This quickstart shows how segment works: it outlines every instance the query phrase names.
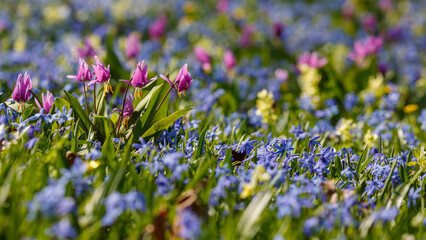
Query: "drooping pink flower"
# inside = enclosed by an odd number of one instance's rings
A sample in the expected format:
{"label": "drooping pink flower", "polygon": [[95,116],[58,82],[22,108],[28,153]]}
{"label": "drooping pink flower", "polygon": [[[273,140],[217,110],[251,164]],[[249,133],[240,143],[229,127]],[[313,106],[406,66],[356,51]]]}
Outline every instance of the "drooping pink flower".
{"label": "drooping pink flower", "polygon": [[[124,110],[123,113],[122,112],[124,118],[131,116],[134,110],[133,105],[133,99],[131,95],[129,95],[129,96],[125,98]],[[118,111],[121,115],[121,110],[117,108],[115,108],[114,111]]]}
{"label": "drooping pink flower", "polygon": [[385,12],[389,11],[393,9],[393,4],[392,0],[379,0],[379,6],[381,10]]}
{"label": "drooping pink flower", "polygon": [[252,35],[254,31],[252,27],[247,25],[245,26],[244,26],[241,37],[239,42],[242,47],[248,47],[252,45]]}
{"label": "drooping pink flower", "polygon": [[194,53],[199,61],[202,63],[209,63],[211,59],[210,58],[210,57],[202,47],[196,46],[194,48]]}
{"label": "drooping pink flower", "polygon": [[132,32],[128,37],[126,40],[125,50],[125,54],[127,58],[131,59],[135,58],[139,54],[141,47],[140,39],[140,35],[136,32]]}
{"label": "drooping pink flower", "polygon": [[216,10],[217,8],[218,12],[222,13],[226,13],[228,11],[229,5],[229,1],[227,0],[219,0],[216,5]]}
{"label": "drooping pink flower", "polygon": [[233,51],[227,50],[224,55],[224,61],[225,67],[229,70],[233,69],[236,64],[236,60],[234,54],[231,52]]}
{"label": "drooping pink flower", "polygon": [[79,68],[77,76],[73,75],[67,75],[67,77],[71,79],[75,79],[80,82],[86,82],[91,80],[92,78],[92,73],[87,63],[81,58],[79,60]]}
{"label": "drooping pink flower", "polygon": [[88,38],[85,38],[84,41],[84,45],[81,49],[80,47],[77,48],[77,52],[80,58],[87,59],[92,57],[96,55],[96,52],[92,45],[91,46],[90,42]]}
{"label": "drooping pink flower", "polygon": [[153,81],[154,79],[147,80],[148,72],[148,67],[147,65],[143,66],[144,65],[144,61],[142,61],[137,64],[136,70],[133,73],[131,81],[121,80],[119,80],[125,82],[128,84],[132,86],[136,89],[135,94],[135,98],[137,99],[142,97],[142,88],[146,86],[149,82]]}
{"label": "drooping pink flower", "polygon": [[303,64],[305,64],[313,68],[320,68],[327,64],[327,62],[328,62],[326,58],[319,58],[319,56],[317,52],[307,53],[309,52],[305,52],[299,57],[297,65],[299,66]]}
{"label": "drooping pink flower", "polygon": [[377,24],[377,21],[374,15],[370,14],[368,14],[364,16],[361,21],[364,28],[368,31],[372,31],[376,28]]}
{"label": "drooping pink flower", "polygon": [[354,13],[354,7],[350,4],[346,3],[342,6],[341,13],[343,18],[346,19],[351,19],[353,17]]}
{"label": "drooping pink flower", "polygon": [[96,65],[92,65],[92,66],[94,70],[95,79],[89,82],[89,85],[96,83],[103,83],[109,81],[110,77],[110,65],[107,66],[109,67],[105,67],[101,62],[97,56],[95,56]]}
{"label": "drooping pink flower", "polygon": [[44,109],[45,114],[46,113],[50,112],[51,107],[52,107],[54,102],[53,95],[51,92],[47,91],[45,96],[43,92],[42,95],[42,107],[40,104],[36,99],[36,102],[37,104],[40,109]]}
{"label": "drooping pink flower", "polygon": [[278,38],[281,37],[281,36],[284,31],[284,26],[283,24],[279,22],[275,22],[272,27],[274,36]]}
{"label": "drooping pink flower", "polygon": [[167,17],[164,15],[160,15],[156,20],[154,23],[153,22],[149,28],[149,32],[150,38],[155,39],[157,39],[164,35],[166,29],[167,21]]}
{"label": "drooping pink flower", "polygon": [[278,68],[277,70],[276,68],[275,74],[275,78],[280,80],[283,81],[287,80],[288,78],[288,72],[286,70]]}
{"label": "drooping pink flower", "polygon": [[354,50],[353,52],[349,54],[349,58],[357,63],[358,66],[362,66],[364,62],[365,59],[368,55],[377,54],[383,44],[383,40],[380,36],[378,37],[370,36],[364,41],[355,41],[354,46]]}
{"label": "drooping pink flower", "polygon": [[32,89],[32,84],[30,76],[26,71],[24,75],[23,78],[21,73],[18,77],[16,84],[12,93],[12,99],[20,103],[27,102],[31,95],[30,89],[31,91]]}
{"label": "drooping pink flower", "polygon": [[174,82],[173,83],[170,79],[163,75],[160,75],[160,77],[167,81],[171,86],[175,86],[173,85],[177,84],[177,89],[178,93],[187,91],[191,85],[192,81],[193,81],[191,76],[187,69],[187,64],[185,64],[180,70]]}

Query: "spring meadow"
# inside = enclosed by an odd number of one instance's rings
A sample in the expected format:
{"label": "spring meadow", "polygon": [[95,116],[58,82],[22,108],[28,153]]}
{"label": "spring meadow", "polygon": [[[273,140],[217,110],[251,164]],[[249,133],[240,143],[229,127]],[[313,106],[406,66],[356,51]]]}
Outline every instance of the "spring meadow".
{"label": "spring meadow", "polygon": [[157,239],[273,239],[426,239],[426,65],[426,2],[422,0],[261,0],[1,0],[0,8],[0,239]]}

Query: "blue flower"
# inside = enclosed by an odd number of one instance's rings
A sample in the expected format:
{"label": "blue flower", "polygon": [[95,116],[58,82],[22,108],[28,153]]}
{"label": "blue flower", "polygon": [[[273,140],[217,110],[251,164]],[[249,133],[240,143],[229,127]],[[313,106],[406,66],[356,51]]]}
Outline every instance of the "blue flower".
{"label": "blue flower", "polygon": [[408,202],[407,200],[408,207],[412,207],[411,206],[415,207],[416,205],[416,198],[417,200],[420,196],[420,193],[422,189],[423,188],[419,188],[415,190],[412,186],[412,188],[410,188],[408,195]]}
{"label": "blue flower", "polygon": [[179,212],[178,213],[179,218],[178,222],[179,236],[180,237],[184,239],[198,239],[198,238],[201,234],[201,226],[202,224],[199,218],[190,210],[186,209]]}
{"label": "blue flower", "polygon": [[254,140],[250,141],[250,137],[249,137],[241,143],[238,147],[238,153],[245,153],[248,157],[250,154],[250,153],[254,148],[253,144],[257,143],[257,140]]}
{"label": "blue flower", "polygon": [[78,236],[77,232],[73,227],[69,220],[65,218],[66,219],[61,219],[58,223],[54,225],[50,228],[46,230],[47,234],[55,238],[62,239],[73,239],[77,237]]}

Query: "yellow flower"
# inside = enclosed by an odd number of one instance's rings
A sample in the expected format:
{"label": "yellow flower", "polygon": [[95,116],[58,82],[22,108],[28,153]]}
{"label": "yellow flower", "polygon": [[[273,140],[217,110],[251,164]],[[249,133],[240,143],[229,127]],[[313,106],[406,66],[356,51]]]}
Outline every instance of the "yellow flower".
{"label": "yellow flower", "polygon": [[351,139],[352,137],[351,129],[352,131],[355,127],[355,125],[351,119],[343,119],[343,121],[342,121],[337,129],[336,134],[342,138],[342,141],[346,141]]}
{"label": "yellow flower", "polygon": [[406,113],[410,113],[414,112],[418,110],[418,105],[416,104],[410,104],[406,105],[403,109],[404,112]]}
{"label": "yellow flower", "polygon": [[299,84],[301,88],[303,94],[305,94],[311,97],[318,96],[319,92],[319,88],[318,85],[322,77],[318,70],[319,69],[313,68],[311,67],[306,64],[303,64],[298,66],[299,69],[301,73],[299,80]]}
{"label": "yellow flower", "polygon": [[382,74],[380,73],[378,73],[375,77],[373,76],[370,77],[368,81],[368,84],[367,91],[376,95],[376,97],[378,97],[382,96],[385,92],[386,90],[384,84],[384,78]]}
{"label": "yellow flower", "polygon": [[242,192],[240,193],[240,197],[242,198],[246,198],[252,195],[254,195],[253,194],[258,183],[268,181],[270,180],[270,174],[266,172],[266,170],[263,166],[259,165],[254,169],[254,173],[253,171],[250,181],[250,183],[244,183]]}
{"label": "yellow flower", "polygon": [[95,169],[100,166],[101,162],[99,161],[91,160],[88,165],[89,166],[89,170]]}
{"label": "yellow flower", "polygon": [[370,128],[364,136],[364,143],[367,144],[368,147],[373,147],[377,142],[378,137],[377,134],[372,134]]}
{"label": "yellow flower", "polygon": [[248,184],[244,183],[242,193],[241,191],[240,197],[243,199],[248,197],[251,196],[254,188],[253,187],[251,184]]}
{"label": "yellow flower", "polygon": [[274,100],[273,94],[268,92],[266,89],[261,90],[257,95],[258,98],[256,102],[256,106],[257,110],[256,111],[256,115],[261,116],[262,116],[263,120],[261,121],[264,123],[269,123],[269,121],[275,121],[277,117],[276,116],[273,112],[273,108]]}

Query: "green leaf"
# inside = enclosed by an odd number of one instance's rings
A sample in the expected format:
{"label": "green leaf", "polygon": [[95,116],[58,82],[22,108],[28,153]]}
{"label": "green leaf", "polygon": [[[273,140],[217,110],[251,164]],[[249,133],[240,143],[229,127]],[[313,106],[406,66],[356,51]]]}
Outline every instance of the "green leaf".
{"label": "green leaf", "polygon": [[183,116],[191,110],[194,108],[186,108],[184,109],[179,110],[163,119],[153,124],[142,136],[142,138],[144,138],[152,135],[158,132],[168,128],[170,126],[178,119]]}
{"label": "green leaf", "polygon": [[65,90],[64,89],[65,94],[69,101],[68,101],[73,110],[74,113],[77,118],[81,119],[81,123],[80,125],[85,133],[89,133],[88,132],[93,125],[86,113],[82,108],[80,104],[76,98]]}
{"label": "green leaf", "polygon": [[206,126],[202,132],[199,138],[199,140],[195,156],[195,158],[200,158],[198,157],[202,156],[204,146],[205,142],[205,137],[208,127]]}
{"label": "green leaf", "polygon": [[365,146],[365,147],[362,153],[358,162],[356,170],[359,175],[360,175],[363,170],[364,170],[363,166],[364,160],[365,159],[368,157],[369,150],[368,146]]}
{"label": "green leaf", "polygon": [[387,178],[385,182],[385,184],[381,192],[378,197],[379,199],[383,199],[383,198],[385,194],[389,188],[392,181],[392,176],[397,164],[397,161],[394,161],[394,163],[392,165],[391,171],[389,173]]}
{"label": "green leaf", "polygon": [[64,107],[65,105],[68,110],[70,107],[70,105],[65,99],[61,98],[56,98],[51,108],[49,113],[52,114],[54,114],[58,108],[58,110],[61,110],[63,109],[63,105]]}
{"label": "green leaf", "polygon": [[22,116],[23,120],[25,120],[30,116],[33,111],[33,106],[31,105],[23,111]]}
{"label": "green leaf", "polygon": [[104,137],[106,138],[110,137],[111,134],[114,130],[114,124],[111,119],[108,118],[103,116],[96,116],[94,117],[95,121],[95,125],[97,130],[101,132]]}

